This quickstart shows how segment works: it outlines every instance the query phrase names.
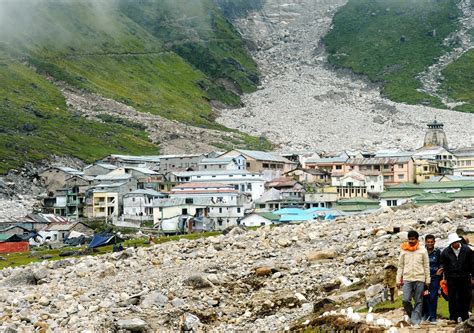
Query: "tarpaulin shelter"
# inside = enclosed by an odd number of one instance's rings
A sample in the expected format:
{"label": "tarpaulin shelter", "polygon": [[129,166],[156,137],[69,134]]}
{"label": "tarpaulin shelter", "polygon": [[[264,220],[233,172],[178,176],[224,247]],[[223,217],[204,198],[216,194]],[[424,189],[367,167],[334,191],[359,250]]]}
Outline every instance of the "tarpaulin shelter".
{"label": "tarpaulin shelter", "polygon": [[123,241],[122,239],[115,234],[105,232],[94,235],[88,247],[91,248],[95,248],[112,244],[118,243]]}

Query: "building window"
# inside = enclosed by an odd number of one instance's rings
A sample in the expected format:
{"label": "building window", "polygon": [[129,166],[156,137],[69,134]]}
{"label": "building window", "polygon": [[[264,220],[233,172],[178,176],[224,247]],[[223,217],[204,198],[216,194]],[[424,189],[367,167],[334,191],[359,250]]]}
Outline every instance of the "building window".
{"label": "building window", "polygon": [[335,168],[337,170],[342,170],[342,165],[336,165]]}
{"label": "building window", "polygon": [[402,180],[403,178],[404,180],[404,174],[398,174],[398,179]]}
{"label": "building window", "polygon": [[237,207],[237,213],[241,213],[241,208],[239,207]]}
{"label": "building window", "polygon": [[219,211],[219,213],[222,213],[222,208],[220,206]]}
{"label": "building window", "polygon": [[465,165],[467,166],[471,166],[471,161],[469,160],[470,161],[465,161]]}
{"label": "building window", "polygon": [[270,167],[269,166],[269,164],[267,163],[263,163],[263,167],[266,168]]}
{"label": "building window", "polygon": [[426,176],[423,178],[427,179],[430,179],[430,176]]}
{"label": "building window", "polygon": [[250,166],[250,162],[246,162],[246,167],[249,168]]}
{"label": "building window", "polygon": [[423,169],[424,171],[428,171],[428,166],[424,166]]}

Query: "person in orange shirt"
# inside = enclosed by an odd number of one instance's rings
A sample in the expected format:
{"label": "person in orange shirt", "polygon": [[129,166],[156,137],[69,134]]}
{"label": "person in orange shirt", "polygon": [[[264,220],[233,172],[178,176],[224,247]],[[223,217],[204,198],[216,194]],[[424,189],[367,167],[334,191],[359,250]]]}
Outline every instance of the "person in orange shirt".
{"label": "person in orange shirt", "polygon": [[[408,232],[408,241],[401,244],[401,251],[398,264],[397,277],[397,288],[403,287],[402,303],[406,313],[413,327],[418,328],[422,318],[422,307],[423,293],[425,289],[429,288],[430,280],[430,275],[429,260],[427,251],[419,242],[419,234],[412,230]],[[412,298],[414,302],[412,305]]]}

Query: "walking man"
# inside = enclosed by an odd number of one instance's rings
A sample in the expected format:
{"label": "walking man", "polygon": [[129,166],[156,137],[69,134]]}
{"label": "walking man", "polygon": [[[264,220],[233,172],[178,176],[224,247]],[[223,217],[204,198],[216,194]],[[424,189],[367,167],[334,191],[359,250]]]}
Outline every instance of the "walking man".
{"label": "walking man", "polygon": [[428,291],[428,295],[423,296],[423,319],[435,324],[437,323],[437,313],[438,291],[439,290],[442,272],[440,258],[441,260],[441,251],[437,248],[435,248],[435,236],[430,234],[425,236],[425,247],[428,253],[430,270],[430,278],[431,282]]}
{"label": "walking man", "polygon": [[[422,302],[424,289],[430,285],[430,274],[428,253],[425,248],[420,246],[419,241],[419,234],[413,230],[408,232],[408,242],[402,243],[398,266],[397,277],[397,288],[403,287],[403,292],[402,303],[408,317],[413,327],[418,328],[422,319]],[[412,298],[414,301],[414,305],[412,305]]]}
{"label": "walking man", "polygon": [[456,233],[448,234],[448,240],[449,246],[442,251],[441,258],[441,267],[443,268],[448,288],[448,300],[450,319],[458,322],[467,320],[469,316],[470,303],[471,299],[471,279],[474,275],[474,267],[472,250],[465,244],[461,244],[461,239]]}

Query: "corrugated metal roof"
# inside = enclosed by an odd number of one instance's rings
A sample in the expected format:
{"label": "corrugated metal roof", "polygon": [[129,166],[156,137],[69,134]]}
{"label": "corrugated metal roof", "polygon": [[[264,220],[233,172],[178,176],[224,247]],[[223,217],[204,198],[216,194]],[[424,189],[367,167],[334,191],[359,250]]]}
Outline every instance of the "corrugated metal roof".
{"label": "corrugated metal roof", "polygon": [[234,157],[223,157],[219,158],[205,158],[201,160],[200,165],[211,164],[223,164],[225,165],[231,163],[234,159]]}
{"label": "corrugated metal roof", "polygon": [[178,177],[204,176],[221,175],[249,175],[262,176],[258,173],[251,172],[244,170],[212,170],[208,171],[206,170],[204,171],[190,171],[174,172],[170,172],[173,174]]}
{"label": "corrugated metal roof", "polygon": [[95,163],[97,164],[92,164],[87,166],[84,168],[85,170],[95,166],[99,166],[106,169],[110,170],[114,170],[118,168],[119,167],[112,164],[106,163]]}
{"label": "corrugated metal roof", "polygon": [[324,164],[341,163],[345,163],[348,159],[348,157],[346,156],[338,156],[336,157],[314,158],[307,159],[305,162],[307,164]]}
{"label": "corrugated metal roof", "polygon": [[160,160],[160,156],[155,155],[143,156],[120,155],[116,155],[114,154],[109,156],[111,157],[111,158],[124,160],[142,162],[159,162]]}
{"label": "corrugated metal roof", "polygon": [[250,150],[236,149],[236,151],[237,151],[252,158],[257,160],[270,161],[288,163],[293,164],[295,163],[282,156],[278,155],[278,153],[274,153],[259,151]]}
{"label": "corrugated metal roof", "polygon": [[99,175],[94,178],[94,179],[99,181],[110,180],[127,180],[133,177],[129,174],[111,175],[107,174],[105,175]]}
{"label": "corrugated metal roof", "polygon": [[474,155],[474,147],[465,147],[457,149],[452,153],[456,156],[463,157],[473,157]]}
{"label": "corrugated metal roof", "polygon": [[55,223],[50,223],[47,227],[42,230],[46,231],[67,231],[74,227],[77,223],[65,223],[53,222]]}
{"label": "corrugated metal roof", "polygon": [[230,205],[225,202],[216,202],[216,200],[211,197],[192,197],[192,203],[188,203],[190,198],[178,197],[172,197],[174,198],[155,199],[153,203],[153,207],[170,207],[187,205],[200,206],[235,206],[235,204]]}
{"label": "corrugated metal roof", "polygon": [[148,168],[140,167],[132,167],[126,166],[128,167],[122,167],[125,169],[129,169],[137,171],[144,174],[151,175],[157,175],[158,173]]}
{"label": "corrugated metal roof", "polygon": [[279,220],[281,222],[297,222],[301,221],[301,222],[314,220],[315,218],[313,215],[309,214],[298,214],[296,215],[282,215]]}
{"label": "corrugated metal roof", "polygon": [[407,198],[417,196],[424,192],[423,191],[422,189],[413,189],[415,190],[410,190],[386,191],[380,194],[380,198]]}
{"label": "corrugated metal roof", "polygon": [[233,188],[233,186],[231,185],[220,183],[192,182],[188,182],[190,183],[183,183],[175,186],[173,189],[190,188]]}
{"label": "corrugated metal roof", "polygon": [[455,180],[457,181],[434,182],[425,182],[418,184],[407,183],[403,183],[389,187],[388,190],[407,189],[453,189],[457,188],[468,189],[474,189],[474,180]]}
{"label": "corrugated metal roof", "polygon": [[411,160],[411,157],[385,157],[383,158],[365,158],[361,159],[357,158],[352,158],[348,160],[347,159],[347,164],[352,165],[373,165],[392,164],[403,163],[407,162]]}
{"label": "corrugated metal roof", "polygon": [[137,195],[140,194],[152,196],[157,197],[162,197],[167,196],[164,194],[151,189],[139,189],[128,193],[124,194],[124,197],[129,196]]}

